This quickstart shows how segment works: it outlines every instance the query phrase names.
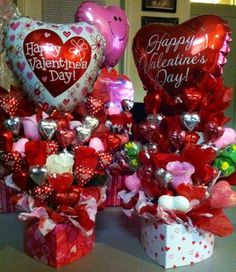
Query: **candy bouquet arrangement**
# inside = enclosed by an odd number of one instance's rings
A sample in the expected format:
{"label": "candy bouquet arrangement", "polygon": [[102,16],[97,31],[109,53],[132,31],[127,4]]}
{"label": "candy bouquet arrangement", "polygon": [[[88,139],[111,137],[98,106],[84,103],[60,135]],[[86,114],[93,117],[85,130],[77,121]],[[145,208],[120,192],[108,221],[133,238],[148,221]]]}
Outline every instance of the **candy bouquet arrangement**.
{"label": "candy bouquet arrangement", "polygon": [[[106,41],[105,60],[103,64],[106,68],[102,69],[101,73],[98,77],[93,87],[92,95],[100,102],[96,104],[104,105],[106,109],[106,119],[105,123],[112,135],[110,137],[109,142],[113,155],[113,161],[109,168],[107,203],[108,206],[120,206],[120,200],[117,193],[124,187],[125,179],[125,174],[130,172],[127,168],[124,160],[120,160],[118,154],[124,143],[128,141],[131,133],[131,129],[133,122],[132,114],[130,112],[134,104],[134,93],[133,86],[129,79],[124,75],[119,74],[113,67],[118,63],[124,52],[124,50],[128,41],[129,27],[128,19],[123,10],[114,6],[108,6],[98,5],[92,2],[85,2],[79,6],[79,7],[75,13],[75,21],[77,22],[84,21],[90,23],[92,18],[93,22],[103,35]],[[104,120],[99,111],[98,115]]]}
{"label": "candy bouquet arrangement", "polygon": [[141,217],[141,244],[148,256],[167,269],[196,263],[209,257],[213,254],[214,234],[223,237],[229,235],[233,232],[233,227],[230,221],[224,213],[224,209],[232,207],[236,204],[236,194],[229,186],[235,184],[235,166],[236,134],[233,129],[224,127],[229,118],[224,115],[224,111],[229,105],[232,95],[232,89],[224,86],[222,75],[222,67],[226,62],[226,57],[229,52],[230,35],[231,31],[226,21],[214,15],[204,15],[192,19],[178,26],[172,27],[155,24],[150,24],[140,29],[133,40],[133,52],[136,65],[141,79],[147,92],[144,101],[147,117],[140,123],[135,125],[133,130],[134,144],[138,145],[141,149],[134,157],[138,163],[137,169],[127,182],[128,190],[123,190],[119,194],[123,202],[123,210],[128,216],[137,215]]}
{"label": "candy bouquet arrangement", "polygon": [[[61,267],[89,253],[95,245],[95,219],[98,209],[103,207],[106,199],[106,188],[109,169],[116,151],[120,146],[128,141],[133,118],[129,111],[133,104],[133,91],[132,84],[126,76],[118,74],[113,68],[122,56],[128,39],[128,22],[123,10],[117,7],[98,6],[94,3],[82,3],[76,16],[77,23],[63,25],[57,24],[50,24],[22,16],[12,2],[6,0],[1,3],[3,49],[7,63],[20,83],[21,88],[12,86],[7,90],[0,88],[1,135],[0,135],[2,175],[6,184],[18,192],[11,198],[20,211],[19,219],[24,222],[24,248],[26,253],[35,259],[54,267]],[[117,35],[100,31],[107,22],[107,16],[113,16],[114,11],[120,19],[114,22],[114,29],[119,28]],[[125,39],[119,40],[120,29],[125,31]],[[90,13],[90,21],[84,17],[88,8]],[[114,39],[120,41],[116,48],[112,48]],[[95,19],[91,25],[91,16]]]}

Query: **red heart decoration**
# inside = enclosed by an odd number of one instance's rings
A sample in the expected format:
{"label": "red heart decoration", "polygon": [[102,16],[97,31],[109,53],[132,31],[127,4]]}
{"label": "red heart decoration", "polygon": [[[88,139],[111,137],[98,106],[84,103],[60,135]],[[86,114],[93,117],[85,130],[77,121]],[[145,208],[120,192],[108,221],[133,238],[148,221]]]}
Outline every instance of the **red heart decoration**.
{"label": "red heart decoration", "polygon": [[221,180],[223,181],[219,181],[213,188],[211,194],[210,200],[210,204],[212,208],[228,208],[233,207],[236,203],[236,192],[235,192],[231,189],[230,185],[227,181]]}
{"label": "red heart decoration", "polygon": [[222,136],[224,132],[224,128],[215,123],[207,123],[205,127],[204,138],[205,136],[206,141],[214,141]]}
{"label": "red heart decoration", "polygon": [[5,153],[1,156],[1,158],[2,160],[6,168],[7,168],[14,173],[16,173],[22,170],[23,160],[23,159],[20,153],[16,151],[13,152]]}
{"label": "red heart decoration", "polygon": [[175,130],[176,131],[171,131],[169,134],[169,138],[171,142],[177,151],[178,150],[183,146],[183,145],[185,141],[187,133],[185,131],[181,131]]}
{"label": "red heart decoration", "polygon": [[68,146],[72,144],[72,143],[75,138],[75,131],[73,130],[65,129],[61,129],[56,131],[56,136],[58,141],[63,149],[67,148]]}
{"label": "red heart decoration", "polygon": [[[52,200],[53,204],[59,206],[64,205],[72,207],[78,203],[79,199],[79,195],[77,193],[68,191],[70,192],[62,193],[57,193],[53,195]],[[60,207],[59,208],[60,210]]]}
{"label": "red heart decoration", "polygon": [[75,167],[82,166],[93,169],[95,169],[97,165],[98,161],[98,158],[95,149],[85,146],[77,146],[74,148],[75,158]]}
{"label": "red heart decoration", "polygon": [[73,175],[69,173],[62,173],[60,174],[53,174],[48,176],[48,181],[49,183],[56,192],[63,193],[67,191],[70,187],[72,185],[73,179]]}
{"label": "red heart decoration", "polygon": [[95,173],[93,168],[87,167],[80,165],[75,168],[75,171],[77,179],[78,185],[82,187],[91,180],[91,179],[94,175]]}
{"label": "red heart decoration", "polygon": [[98,156],[98,167],[103,169],[110,165],[110,162],[111,164],[113,158],[111,153],[100,150],[100,152],[99,150],[97,154]]}
{"label": "red heart decoration", "polygon": [[202,201],[205,196],[206,190],[206,188],[202,186],[195,186],[191,184],[189,184],[181,183],[176,189],[178,195],[184,196],[190,201],[194,199],[196,199],[200,201]]}
{"label": "red heart decoration", "polygon": [[[86,70],[90,62],[91,58],[91,48],[88,42],[84,38],[79,36],[69,39],[64,43],[61,38],[58,34],[51,30],[39,29],[41,30],[35,30],[28,34],[24,41],[23,47],[25,56],[29,64],[36,75],[41,82],[48,90],[53,97],[57,97],[64,92],[80,79]],[[68,60],[71,64],[65,65],[51,69],[43,69],[41,65],[36,64],[42,62],[42,55],[44,55],[45,61],[49,60],[52,61]],[[73,69],[76,67],[77,63],[81,63],[83,61],[87,62],[87,65],[83,66],[79,69]],[[66,84],[62,84],[61,80],[55,80],[61,77],[65,77],[68,75],[66,82]],[[80,51],[78,54],[72,54],[72,50],[76,51],[76,45]],[[45,45],[49,47],[47,52],[39,50],[45,47]]]}
{"label": "red heart decoration", "polygon": [[25,144],[25,150],[26,160],[28,164],[28,165],[33,166],[35,165],[42,166],[46,163],[47,155],[46,150],[47,152],[47,142],[45,141],[30,141]]}
{"label": "red heart decoration", "polygon": [[13,136],[12,132],[8,131],[3,131],[0,135],[0,145],[1,149],[5,152],[11,152],[13,145]]}
{"label": "red heart decoration", "polygon": [[226,56],[229,51],[228,43],[232,40],[230,39],[231,32],[230,28],[226,21],[215,15],[202,15],[176,26],[170,26],[162,24],[148,24],[141,28],[136,35],[133,42],[133,52],[135,63],[144,86],[150,92],[154,90],[158,87],[161,87],[173,96],[180,94],[182,90],[186,88],[199,86],[203,87],[206,80],[210,74],[217,77],[222,74],[221,68],[226,62]]}
{"label": "red heart decoration", "polygon": [[113,134],[108,134],[107,137],[107,145],[109,150],[112,151],[116,150],[120,145],[121,144],[121,140],[117,135]]}
{"label": "red heart decoration", "polygon": [[35,196],[33,197],[43,202],[47,202],[52,194],[53,193],[53,189],[51,185],[47,183],[43,184],[34,188],[32,191],[32,195]]}
{"label": "red heart decoration", "polygon": [[198,90],[195,88],[187,88],[189,89],[184,89],[181,96],[181,100],[182,100],[185,107],[188,112],[191,112],[195,110],[200,106],[202,99],[202,93]]}
{"label": "red heart decoration", "polygon": [[102,100],[99,99],[95,97],[91,96],[89,96],[86,101],[86,104],[89,115],[93,116],[97,113],[102,110],[104,105],[102,101]]}
{"label": "red heart decoration", "polygon": [[47,141],[46,144],[46,151],[47,157],[53,154],[54,154],[58,153],[59,149],[59,144],[55,141]]}
{"label": "red heart decoration", "polygon": [[4,97],[0,99],[0,107],[4,112],[10,116],[14,116],[18,109],[19,105],[19,101],[16,96],[10,95],[5,95]]}
{"label": "red heart decoration", "polygon": [[22,171],[15,173],[13,173],[12,178],[14,182],[21,190],[26,191],[28,187],[28,172],[23,170]]}
{"label": "red heart decoration", "polygon": [[196,144],[200,138],[199,134],[198,134],[194,132],[190,132],[192,133],[187,133],[185,139],[185,144],[191,143],[192,144]]}

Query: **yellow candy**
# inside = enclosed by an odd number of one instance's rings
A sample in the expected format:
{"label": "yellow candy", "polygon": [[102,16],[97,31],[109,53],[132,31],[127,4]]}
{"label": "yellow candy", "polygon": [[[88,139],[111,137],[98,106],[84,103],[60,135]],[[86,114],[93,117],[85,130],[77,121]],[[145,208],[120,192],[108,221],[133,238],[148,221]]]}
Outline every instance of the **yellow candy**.
{"label": "yellow candy", "polygon": [[220,167],[222,171],[224,171],[228,169],[229,167],[229,163],[228,162],[224,162],[220,165],[222,166]]}

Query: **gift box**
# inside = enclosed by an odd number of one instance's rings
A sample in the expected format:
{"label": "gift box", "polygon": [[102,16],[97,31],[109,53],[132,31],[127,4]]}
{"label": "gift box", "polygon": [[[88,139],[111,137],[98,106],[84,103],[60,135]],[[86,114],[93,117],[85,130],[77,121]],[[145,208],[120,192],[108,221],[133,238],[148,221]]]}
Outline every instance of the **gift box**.
{"label": "gift box", "polygon": [[11,200],[11,196],[13,196],[16,192],[13,188],[9,187],[5,184],[5,180],[0,180],[0,213],[4,213],[15,212],[15,207],[12,203]]}
{"label": "gift box", "polygon": [[120,206],[121,204],[121,200],[119,196],[118,197],[118,192],[122,190],[124,188],[125,176],[119,175],[115,175],[110,177],[110,186],[108,187],[107,194],[107,198],[106,202],[107,206]]}
{"label": "gift box", "polygon": [[165,268],[173,268],[181,266],[190,265],[204,260],[210,257],[213,253],[214,239],[214,235],[210,233],[205,232],[195,228],[186,227],[185,225],[176,223],[170,225],[159,223],[153,223],[153,221],[142,218],[141,225],[141,244],[144,250],[149,257],[159,264]]}
{"label": "gift box", "polygon": [[24,249],[26,254],[30,256],[36,260],[51,266],[57,268],[61,267],[78,259],[88,254],[94,248],[95,240],[95,232],[93,231],[91,235],[87,237],[83,235],[80,229],[76,227],[69,223],[56,224],[55,228],[44,236],[43,236],[38,227],[38,220],[32,220],[26,222],[24,226]]}

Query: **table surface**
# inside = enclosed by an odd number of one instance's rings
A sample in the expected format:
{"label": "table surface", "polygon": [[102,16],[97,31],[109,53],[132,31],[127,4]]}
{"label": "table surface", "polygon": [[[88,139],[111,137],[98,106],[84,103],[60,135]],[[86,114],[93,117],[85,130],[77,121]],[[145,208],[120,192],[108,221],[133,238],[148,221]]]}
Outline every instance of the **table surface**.
{"label": "table surface", "polygon": [[[58,270],[62,272],[68,271],[73,272],[138,272],[166,271],[164,269],[146,256],[139,242],[139,219],[131,220],[124,215],[120,208],[108,208],[98,214],[96,228],[96,244],[94,250],[88,255]],[[24,254],[22,243],[22,225],[17,218],[17,214],[13,213],[9,214],[0,214],[0,272],[40,272],[55,271],[56,269],[47,266],[38,262]],[[222,238],[217,237],[215,243],[214,254],[208,259],[194,265],[168,270],[176,272],[184,272],[188,271],[195,272],[231,272],[236,271],[236,237],[234,232],[230,237]],[[236,226],[236,209],[229,209],[227,214],[233,222],[235,228]]]}

